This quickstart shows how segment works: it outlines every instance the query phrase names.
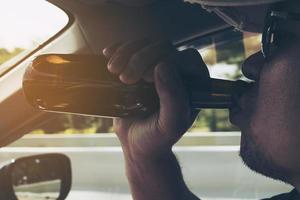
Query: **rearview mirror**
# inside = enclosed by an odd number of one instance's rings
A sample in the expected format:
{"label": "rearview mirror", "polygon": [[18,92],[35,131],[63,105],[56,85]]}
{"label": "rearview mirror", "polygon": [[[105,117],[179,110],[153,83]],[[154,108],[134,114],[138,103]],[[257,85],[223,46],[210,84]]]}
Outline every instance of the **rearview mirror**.
{"label": "rearview mirror", "polygon": [[64,200],[67,196],[70,190],[71,186],[71,166],[70,161],[68,157],[62,154],[43,154],[41,155],[36,155],[28,157],[18,158],[20,159],[13,160],[8,164],[3,167],[0,171],[0,187],[2,191],[0,193],[0,199],[15,200],[30,200],[34,199],[41,200]]}

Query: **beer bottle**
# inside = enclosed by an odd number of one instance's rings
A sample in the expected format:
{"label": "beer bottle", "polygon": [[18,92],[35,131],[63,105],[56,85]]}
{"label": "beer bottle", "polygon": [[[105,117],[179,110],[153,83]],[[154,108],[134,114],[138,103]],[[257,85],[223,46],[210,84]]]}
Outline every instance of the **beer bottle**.
{"label": "beer bottle", "polygon": [[[149,115],[159,109],[159,98],[157,94],[153,83],[149,83],[142,81],[132,85],[126,85],[121,82],[118,77],[107,70],[107,60],[104,56],[98,55],[55,54],[45,54],[37,57],[31,62],[26,71],[23,80],[23,87],[24,93],[29,103],[36,108],[47,111],[73,113],[88,115],[111,117],[141,117]],[[228,108],[232,106],[234,97],[239,95],[248,88],[251,84],[241,81],[231,81],[215,79],[209,79],[206,83],[198,86],[194,86],[190,91],[191,106],[195,109],[210,108]]]}

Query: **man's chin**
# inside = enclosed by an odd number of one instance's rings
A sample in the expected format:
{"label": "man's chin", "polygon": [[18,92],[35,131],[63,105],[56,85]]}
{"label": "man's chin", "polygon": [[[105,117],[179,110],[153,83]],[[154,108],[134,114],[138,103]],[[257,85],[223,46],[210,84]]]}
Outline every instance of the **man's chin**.
{"label": "man's chin", "polygon": [[291,177],[289,172],[285,168],[281,167],[275,163],[271,157],[266,152],[262,151],[259,147],[255,142],[252,137],[247,134],[242,134],[241,141],[240,152],[240,156],[245,164],[247,166],[252,170],[265,176],[288,183]]}

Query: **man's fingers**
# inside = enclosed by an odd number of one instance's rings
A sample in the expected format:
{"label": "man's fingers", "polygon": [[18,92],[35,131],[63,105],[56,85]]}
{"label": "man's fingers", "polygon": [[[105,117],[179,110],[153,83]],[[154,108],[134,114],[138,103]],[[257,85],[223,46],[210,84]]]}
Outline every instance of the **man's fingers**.
{"label": "man's fingers", "polygon": [[191,112],[188,95],[185,89],[182,81],[180,77],[176,71],[174,65],[173,67],[165,63],[160,63],[155,69],[155,84],[160,100],[160,107],[158,125],[162,133],[169,134],[177,134],[170,137],[176,140],[183,134],[190,124],[191,116]]}
{"label": "man's fingers", "polygon": [[143,80],[147,82],[154,82],[154,70],[155,66],[151,66],[153,67],[148,68],[143,75]]}
{"label": "man's fingers", "polygon": [[113,54],[108,64],[108,68],[111,72],[116,74],[120,74],[127,65],[132,55],[149,43],[149,40],[145,39],[139,39],[139,40],[128,42],[118,47]]}
{"label": "man's fingers", "polygon": [[172,53],[176,52],[176,48],[170,43],[165,41],[162,41],[149,45],[142,49],[136,52],[130,59],[127,65],[127,66],[121,74],[120,77],[123,82],[130,84],[138,82],[144,75],[147,72],[153,75],[154,74],[150,72],[154,70],[154,68],[164,57],[168,57]]}
{"label": "man's fingers", "polygon": [[113,125],[115,129],[114,131],[118,134],[117,135],[121,140],[121,141],[125,140],[127,136],[126,132],[127,132],[132,122],[131,121],[131,120],[124,119],[120,118],[114,118],[113,121]]}
{"label": "man's fingers", "polygon": [[105,50],[104,48],[102,52],[105,57],[109,59],[111,58],[121,44],[121,42],[118,42],[111,45],[112,46],[106,47]]}

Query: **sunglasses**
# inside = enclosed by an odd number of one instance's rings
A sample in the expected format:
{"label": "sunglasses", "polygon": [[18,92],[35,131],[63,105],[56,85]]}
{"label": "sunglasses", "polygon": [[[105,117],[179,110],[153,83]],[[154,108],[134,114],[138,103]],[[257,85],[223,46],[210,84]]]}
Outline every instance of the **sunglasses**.
{"label": "sunglasses", "polygon": [[280,40],[278,28],[278,23],[283,20],[296,21],[300,21],[300,14],[284,12],[279,11],[275,11],[272,9],[270,9],[267,14],[266,16],[264,28],[262,35],[262,50],[261,50],[266,60],[270,57],[271,48],[274,44],[276,46]]}

